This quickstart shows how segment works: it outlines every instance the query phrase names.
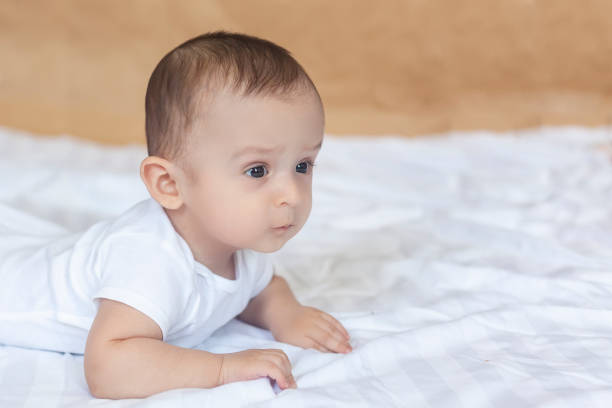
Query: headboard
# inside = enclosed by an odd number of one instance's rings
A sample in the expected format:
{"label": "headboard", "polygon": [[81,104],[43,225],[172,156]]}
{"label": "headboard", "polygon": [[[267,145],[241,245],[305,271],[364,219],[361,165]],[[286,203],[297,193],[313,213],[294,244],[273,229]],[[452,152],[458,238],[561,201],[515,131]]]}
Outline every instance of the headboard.
{"label": "headboard", "polygon": [[311,0],[300,2],[285,0],[246,1],[238,0],[133,0],[127,1],[32,0],[26,2],[12,0],[0,2],[0,49],[3,61],[0,71],[0,124],[44,134],[62,133],[106,143],[144,142],[144,97],[147,80],[156,63],[167,51],[187,39],[204,32],[219,29],[244,32],[267,38],[289,49],[305,67],[319,88],[326,108],[328,134],[415,135],[438,133],[454,129],[512,129],[550,124],[608,125],[612,120],[612,9],[612,2],[588,0],[578,2],[570,0],[543,1],[531,0],[498,1],[392,0],[377,2],[366,0]]}

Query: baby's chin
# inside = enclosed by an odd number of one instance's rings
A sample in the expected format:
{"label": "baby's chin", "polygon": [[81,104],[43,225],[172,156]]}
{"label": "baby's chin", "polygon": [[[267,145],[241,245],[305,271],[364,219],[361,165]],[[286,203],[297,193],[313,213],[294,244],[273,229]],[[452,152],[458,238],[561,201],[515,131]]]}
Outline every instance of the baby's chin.
{"label": "baby's chin", "polygon": [[255,251],[263,253],[272,253],[278,251],[296,234],[292,234],[286,238],[279,237],[276,239],[272,239],[268,241],[264,242],[260,241],[252,245],[249,245],[248,248]]}
{"label": "baby's chin", "polygon": [[279,250],[284,246],[287,241],[284,241],[279,244],[277,243],[271,243],[267,245],[257,245],[251,246],[248,248],[258,252],[265,253],[271,253],[275,252]]}

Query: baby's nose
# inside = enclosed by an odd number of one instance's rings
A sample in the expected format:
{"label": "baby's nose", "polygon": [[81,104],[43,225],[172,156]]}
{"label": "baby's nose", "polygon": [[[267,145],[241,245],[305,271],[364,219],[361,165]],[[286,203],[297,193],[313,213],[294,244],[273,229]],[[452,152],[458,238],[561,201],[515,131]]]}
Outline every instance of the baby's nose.
{"label": "baby's nose", "polygon": [[279,182],[279,186],[276,201],[277,206],[295,206],[298,202],[300,193],[298,183],[294,178],[290,177],[283,177]]}

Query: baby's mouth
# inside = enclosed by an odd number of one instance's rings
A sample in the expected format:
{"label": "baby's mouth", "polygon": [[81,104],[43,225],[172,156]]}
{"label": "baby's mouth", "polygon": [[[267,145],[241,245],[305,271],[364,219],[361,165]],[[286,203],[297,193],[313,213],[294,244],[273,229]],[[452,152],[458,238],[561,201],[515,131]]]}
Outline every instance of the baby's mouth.
{"label": "baby's mouth", "polygon": [[292,225],[294,224],[287,224],[277,227],[273,227],[274,230],[279,231],[285,231],[294,226]]}

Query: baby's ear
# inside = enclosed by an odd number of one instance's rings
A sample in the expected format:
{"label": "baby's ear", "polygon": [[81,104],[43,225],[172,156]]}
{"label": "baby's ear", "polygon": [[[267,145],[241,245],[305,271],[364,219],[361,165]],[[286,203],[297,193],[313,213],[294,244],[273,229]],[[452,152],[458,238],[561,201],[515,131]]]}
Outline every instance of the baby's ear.
{"label": "baby's ear", "polygon": [[180,208],[183,203],[181,195],[178,186],[175,172],[177,169],[168,160],[155,156],[148,156],[142,162],[140,166],[140,175],[150,194],[160,205],[167,209],[174,210]]}

